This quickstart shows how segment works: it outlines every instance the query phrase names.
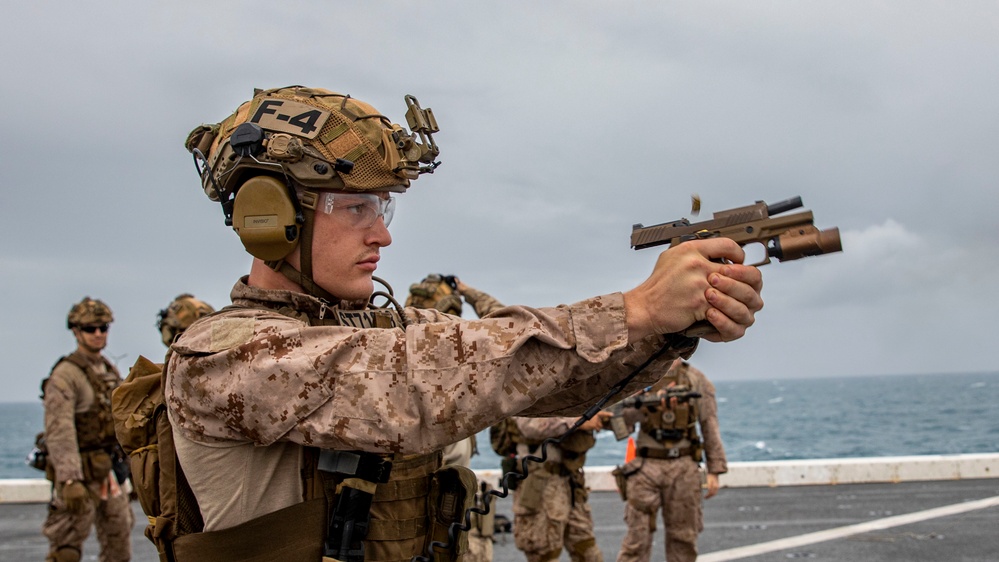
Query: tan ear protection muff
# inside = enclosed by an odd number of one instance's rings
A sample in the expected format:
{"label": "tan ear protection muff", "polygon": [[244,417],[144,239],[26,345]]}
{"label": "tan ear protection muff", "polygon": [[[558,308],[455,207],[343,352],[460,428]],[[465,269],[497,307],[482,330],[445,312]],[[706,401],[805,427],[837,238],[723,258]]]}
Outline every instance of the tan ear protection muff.
{"label": "tan ear protection muff", "polygon": [[281,181],[274,177],[258,175],[248,180],[238,189],[233,206],[233,226],[247,252],[256,257],[265,261],[274,261],[282,259],[289,255],[298,243],[303,218],[297,202],[293,200],[288,187]]}

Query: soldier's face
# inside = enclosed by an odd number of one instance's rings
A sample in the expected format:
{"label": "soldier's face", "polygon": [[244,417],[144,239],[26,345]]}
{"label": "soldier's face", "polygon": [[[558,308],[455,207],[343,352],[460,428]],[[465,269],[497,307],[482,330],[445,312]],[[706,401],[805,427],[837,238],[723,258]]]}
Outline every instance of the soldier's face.
{"label": "soldier's face", "polygon": [[77,340],[79,346],[93,353],[99,352],[106,347],[108,331],[108,324],[94,326],[87,326],[85,330],[78,327],[73,327],[73,332]]}
{"label": "soldier's face", "polygon": [[[392,239],[382,217],[378,216],[370,226],[359,228],[349,210],[335,209],[330,212],[316,212],[313,242],[313,277],[316,283],[332,294],[346,300],[363,300],[368,298],[373,291],[373,283],[371,279],[380,258],[380,248],[391,244]],[[388,194],[380,194],[380,198],[388,199]]]}

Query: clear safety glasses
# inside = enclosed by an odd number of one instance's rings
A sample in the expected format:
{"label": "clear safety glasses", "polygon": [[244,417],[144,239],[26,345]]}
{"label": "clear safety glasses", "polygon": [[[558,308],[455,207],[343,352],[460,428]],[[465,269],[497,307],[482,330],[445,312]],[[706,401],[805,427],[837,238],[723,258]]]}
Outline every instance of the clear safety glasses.
{"label": "clear safety glasses", "polygon": [[362,229],[371,227],[380,216],[387,228],[390,224],[395,211],[395,198],[391,196],[385,199],[373,194],[353,194],[325,192],[323,208],[324,212],[336,217],[352,227]]}

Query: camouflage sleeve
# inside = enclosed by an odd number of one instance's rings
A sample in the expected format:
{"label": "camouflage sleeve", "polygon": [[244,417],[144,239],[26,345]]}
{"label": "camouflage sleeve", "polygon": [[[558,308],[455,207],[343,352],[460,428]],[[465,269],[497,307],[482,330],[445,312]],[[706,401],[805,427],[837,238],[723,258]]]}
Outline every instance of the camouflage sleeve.
{"label": "camouflage sleeve", "polygon": [[721,474],[727,472],[727,461],[721,437],[717,414],[717,407],[715,387],[702,372],[692,367],[688,367],[695,384],[702,396],[698,401],[699,405],[699,422],[704,442],[704,451],[706,459],[706,467],[708,472],[714,474]]}
{"label": "camouflage sleeve", "polygon": [[656,352],[664,350],[663,354],[643,368],[617,396],[627,396],[639,391],[659,380],[661,375],[677,357],[688,357],[696,350],[697,340],[677,335],[671,335],[666,337],[651,337],[641,341],[634,345],[627,345],[615,353],[616,362],[606,361],[601,363],[601,368],[585,377],[570,379],[570,385],[553,393],[541,397],[530,407],[522,411],[522,415],[539,416],[578,416],[605,394],[616,384],[637,369]]}
{"label": "camouflage sleeve", "polygon": [[490,295],[486,293],[470,287],[466,287],[461,293],[462,297],[470,304],[474,307],[477,316],[481,318],[504,307],[502,303]]}
{"label": "camouflage sleeve", "polygon": [[80,457],[75,424],[75,414],[80,391],[79,383],[86,384],[85,375],[79,368],[64,360],[53,371],[46,385],[43,402],[44,406],[44,420],[47,448],[55,470],[55,482],[60,483],[69,480],[83,480],[82,466]]}
{"label": "camouflage sleeve", "polygon": [[553,417],[539,418],[515,417],[514,420],[518,429],[526,439],[534,441],[541,441],[548,438],[556,438],[566,433],[578,419],[577,417]]}
{"label": "camouflage sleeve", "polygon": [[[265,445],[281,440],[328,448],[380,452],[425,453],[437,450],[522,411],[552,415],[578,415],[652,353],[653,345],[628,346],[622,295],[614,294],[555,308],[506,307],[500,315],[467,322],[429,310],[406,309],[406,318],[419,321],[402,329],[361,329],[338,326],[309,326],[282,315],[254,309],[236,309],[191,327],[175,345],[168,372],[166,392],[172,422],[185,437],[200,442],[240,440]],[[643,379],[635,383],[632,392],[651,382]]]}

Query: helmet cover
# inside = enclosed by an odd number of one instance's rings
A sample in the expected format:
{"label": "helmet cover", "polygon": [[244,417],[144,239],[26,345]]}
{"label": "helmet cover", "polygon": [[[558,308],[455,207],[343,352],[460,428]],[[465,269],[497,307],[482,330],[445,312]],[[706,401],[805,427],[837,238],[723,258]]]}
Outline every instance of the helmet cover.
{"label": "helmet cover", "polygon": [[[217,125],[201,125],[190,133],[184,146],[198,158],[199,153],[205,158],[199,165],[204,191],[213,200],[226,200],[245,178],[262,172],[294,179],[296,183],[307,188],[361,192],[380,191],[404,191],[420,173],[431,172],[436,165],[433,160],[439,152],[430,135],[438,130],[431,109],[421,109],[413,97],[406,96],[410,107],[406,117],[414,133],[392,122],[367,103],[329,90],[293,86],[269,90],[256,90],[252,99],[244,103],[230,116]],[[424,142],[417,142],[416,132]]]}
{"label": "helmet cover", "polygon": [[172,344],[175,338],[198,319],[214,312],[214,308],[190,294],[182,294],[177,297],[164,309],[159,312],[157,326],[161,333],[163,343],[168,346]]}
{"label": "helmet cover", "polygon": [[85,296],[79,303],[74,304],[68,314],[67,321],[67,328],[71,329],[78,326],[109,324],[114,321],[113,315],[111,309],[102,301]]}

